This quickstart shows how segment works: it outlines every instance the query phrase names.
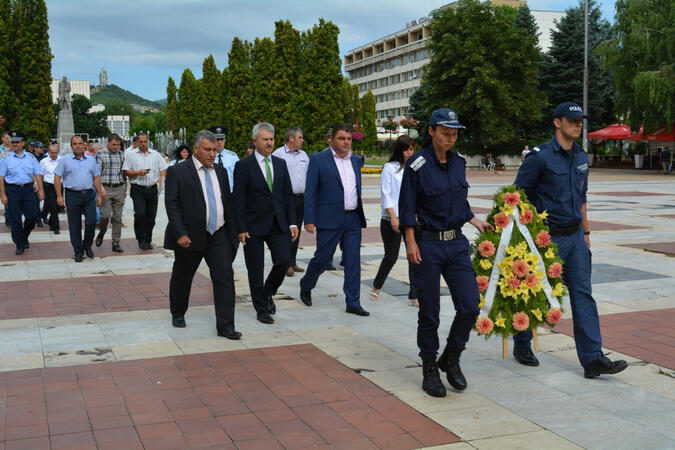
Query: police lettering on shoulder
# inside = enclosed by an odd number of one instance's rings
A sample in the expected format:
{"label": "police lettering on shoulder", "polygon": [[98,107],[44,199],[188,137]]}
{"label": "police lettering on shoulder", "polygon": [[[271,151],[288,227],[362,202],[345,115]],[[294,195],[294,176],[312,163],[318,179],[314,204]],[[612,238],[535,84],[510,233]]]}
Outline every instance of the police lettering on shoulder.
{"label": "police lettering on shoulder", "polygon": [[[593,378],[602,374],[615,374],[628,367],[625,361],[611,361],[603,355],[600,328],[596,302],[592,296],[591,271],[590,232],[586,209],[589,169],[587,155],[576,142],[582,132],[583,118],[587,118],[579,104],[571,102],[564,102],[557,106],[553,115],[555,134],[551,140],[534,148],[525,158],[518,172],[515,184],[524,190],[529,199],[539,212],[547,211],[551,237],[558,247],[559,256],[563,261],[563,278],[568,288],[574,324],[574,335],[578,357],[583,367],[585,378]],[[531,332],[527,331],[514,335],[514,356],[521,364],[536,366],[540,363],[530,349]]]}
{"label": "police lettering on shoulder", "polygon": [[[464,349],[479,312],[479,293],[475,274],[470,258],[470,244],[460,228],[468,221],[482,232],[491,225],[473,215],[467,199],[469,185],[466,180],[466,166],[464,158],[451,150],[457,139],[458,130],[465,127],[460,124],[454,111],[445,108],[433,111],[429,125],[431,144],[409,159],[404,171],[399,201],[400,226],[405,229],[408,259],[412,262],[417,283],[419,306],[417,341],[423,363],[423,389],[430,395],[441,398],[447,394],[439,375],[439,368],[447,374],[448,382],[457,390],[465,389],[467,384],[459,364],[460,354]],[[439,348],[438,334],[440,307],[440,279],[442,275],[450,289],[456,313],[445,348],[440,358],[436,359]]]}

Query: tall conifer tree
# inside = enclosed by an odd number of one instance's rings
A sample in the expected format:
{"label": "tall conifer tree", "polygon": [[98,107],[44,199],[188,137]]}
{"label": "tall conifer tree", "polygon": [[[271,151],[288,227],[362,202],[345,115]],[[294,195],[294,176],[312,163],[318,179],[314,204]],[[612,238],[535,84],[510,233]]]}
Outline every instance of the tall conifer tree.
{"label": "tall conifer tree", "polygon": [[3,115],[5,121],[3,126],[0,126],[0,130],[7,130],[11,129],[18,109],[18,100],[14,92],[10,60],[13,54],[12,49],[12,5],[10,0],[0,0],[0,115]]}
{"label": "tall conifer tree", "polygon": [[371,90],[369,90],[361,99],[360,110],[361,108],[361,117],[360,121],[363,126],[364,137],[362,147],[366,151],[373,151],[377,144],[376,115],[376,107],[374,95]]}
{"label": "tall conifer tree", "polygon": [[209,55],[204,61],[202,70],[203,74],[201,85],[201,91],[202,99],[200,103],[200,107],[202,111],[201,117],[200,128],[203,129],[222,124],[223,116],[222,89],[221,85],[222,81],[221,73],[216,66],[213,55]]}
{"label": "tall conifer tree", "polygon": [[225,102],[224,106],[225,116],[225,124],[229,129],[226,147],[240,154],[244,152],[251,139],[251,131],[255,121],[251,119],[249,112],[251,100],[252,73],[251,64],[251,44],[246,41],[242,41],[236,36],[232,42],[231,50],[228,54],[228,68],[225,72]]}
{"label": "tall conifer tree", "polygon": [[179,127],[180,129],[178,113],[179,110],[177,98],[177,94],[178,90],[172,77],[169,77],[167,87],[167,97],[166,112],[167,126],[174,134],[176,137]]}
{"label": "tall conifer tree", "polygon": [[198,108],[199,95],[198,86],[191,70],[186,68],[182,75],[181,82],[178,91],[178,117],[181,127],[186,127],[188,142],[191,141],[198,130],[199,125]]}
{"label": "tall conifer tree", "polygon": [[297,108],[300,92],[300,86],[297,81],[299,76],[305,70],[301,63],[301,43],[300,32],[294,28],[289,21],[275,21],[273,64],[269,67],[270,79],[270,112],[275,121],[275,126],[278,130],[275,137],[276,146],[283,146],[285,129],[292,126],[304,126],[298,114]]}
{"label": "tall conifer tree", "polygon": [[250,104],[250,115],[254,123],[263,121],[272,123],[277,129],[277,119],[272,110],[275,105],[271,96],[271,86],[272,78],[270,73],[270,69],[273,65],[274,51],[274,42],[269,38],[256,38],[253,45],[251,53],[252,83],[251,87],[252,93]]}

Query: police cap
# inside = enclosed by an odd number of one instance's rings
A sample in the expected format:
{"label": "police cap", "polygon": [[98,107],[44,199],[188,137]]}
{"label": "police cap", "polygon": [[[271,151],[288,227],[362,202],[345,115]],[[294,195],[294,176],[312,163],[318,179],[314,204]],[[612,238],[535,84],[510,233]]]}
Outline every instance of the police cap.
{"label": "police cap", "polygon": [[18,131],[12,131],[9,133],[10,137],[10,142],[23,142],[25,139],[25,135],[22,133]]}
{"label": "police cap", "polygon": [[585,115],[581,106],[573,102],[568,101],[560,104],[555,108],[553,116],[555,118],[566,117],[570,119],[576,119],[582,117],[588,119],[588,116]]}
{"label": "police cap", "polygon": [[449,128],[467,128],[458,122],[457,114],[452,110],[445,108],[433,110],[429,124],[430,125],[440,125]]}
{"label": "police cap", "polygon": [[219,139],[223,139],[226,137],[228,129],[226,127],[222,126],[215,126],[210,128],[209,127],[208,131],[212,132],[218,140]]}

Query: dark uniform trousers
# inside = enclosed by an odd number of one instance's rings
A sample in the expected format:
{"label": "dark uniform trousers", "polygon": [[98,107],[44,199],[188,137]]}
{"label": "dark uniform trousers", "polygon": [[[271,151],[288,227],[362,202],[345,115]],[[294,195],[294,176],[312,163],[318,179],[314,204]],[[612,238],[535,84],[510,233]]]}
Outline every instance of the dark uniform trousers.
{"label": "dark uniform trousers", "polygon": [[[83,256],[85,248],[88,248],[92,246],[96,225],[96,206],[95,202],[96,194],[93,189],[80,191],[77,191],[65,188],[65,205],[66,205],[70,239],[74,252],[75,256]],[[85,224],[84,239],[82,235],[82,217],[83,213],[85,218]]]}
{"label": "dark uniform trousers", "polygon": [[[207,235],[207,244],[205,248],[199,251],[178,249],[174,250],[175,259],[170,282],[170,310],[173,317],[183,317],[187,311],[193,278],[202,260],[205,259],[210,271],[210,275],[213,287],[214,301],[217,329],[222,330],[234,327],[235,297],[235,290],[232,265],[233,261],[233,251],[230,240],[218,235],[225,232],[225,228],[221,227],[213,236],[204,231]],[[213,245],[214,241],[219,241],[219,245]]]}
{"label": "dark uniform trousers", "polygon": [[439,347],[438,333],[440,308],[440,279],[442,275],[450,290],[456,313],[447,340],[447,345],[454,348],[464,349],[479,312],[479,293],[475,273],[470,258],[470,245],[465,236],[462,235],[455,239],[447,241],[439,241],[417,240],[422,260],[420,264],[413,264],[419,303],[417,342],[420,349],[419,357],[436,357]]}
{"label": "dark uniform trousers", "polygon": [[[12,239],[17,248],[25,248],[30,234],[35,227],[36,222],[40,214],[39,205],[39,201],[32,182],[23,185],[5,184],[5,189],[8,200],[6,214],[8,213]],[[22,224],[22,215],[25,219]]]}
{"label": "dark uniform trousers", "polygon": [[[574,234],[567,236],[552,235],[551,239],[558,246],[558,256],[564,261],[563,268],[563,280],[568,288],[573,318],[574,337],[579,360],[584,367],[603,355],[602,350],[602,340],[596,302],[592,296],[591,277],[591,252],[584,239],[583,228],[580,227]],[[529,346],[532,338],[532,332],[528,331],[514,335],[514,342],[516,346]]]}
{"label": "dark uniform trousers", "polygon": [[45,201],[42,213],[42,217],[49,225],[52,230],[60,230],[60,226],[58,212],[59,208],[56,200],[57,196],[53,183],[44,183],[44,189]]}
{"label": "dark uniform trousers", "polygon": [[156,216],[158,204],[158,189],[156,184],[148,187],[135,184],[132,183],[130,189],[130,196],[133,202],[134,208],[134,228],[136,239],[140,242],[151,242]]}
{"label": "dark uniform trousers", "polygon": [[[290,233],[288,229],[282,230],[275,217],[270,233],[264,236],[256,235],[250,236],[243,248],[253,306],[258,313],[268,311],[266,296],[275,295],[279,287],[283,282],[290,263]],[[270,250],[273,267],[264,282],[264,246],[265,242]]]}
{"label": "dark uniform trousers", "polygon": [[290,266],[295,266],[297,261],[296,260],[297,251],[299,246],[300,239],[300,235],[304,218],[304,195],[295,194],[294,197],[295,197],[296,223],[298,227],[298,237],[295,242],[291,242],[291,255]]}
{"label": "dark uniform trousers", "polygon": [[[373,282],[374,289],[381,289],[389,274],[398,259],[402,236],[402,232],[397,232],[392,229],[391,222],[383,218],[380,223],[380,231],[384,247],[384,256],[381,262],[376,276]],[[417,299],[417,292],[413,264],[408,261],[408,273],[410,285],[408,296],[409,299]]]}

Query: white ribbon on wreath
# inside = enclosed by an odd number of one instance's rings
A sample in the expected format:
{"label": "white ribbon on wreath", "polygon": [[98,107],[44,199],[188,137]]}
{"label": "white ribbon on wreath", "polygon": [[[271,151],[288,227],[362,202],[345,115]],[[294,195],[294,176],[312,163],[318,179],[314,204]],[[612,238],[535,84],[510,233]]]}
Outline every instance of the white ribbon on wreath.
{"label": "white ribbon on wreath", "polygon": [[484,304],[482,310],[487,315],[491,309],[496,291],[500,275],[499,263],[503,261],[507,248],[510,244],[513,231],[514,222],[523,236],[530,250],[537,258],[535,263],[538,270],[544,273],[544,277],[542,281],[544,286],[543,290],[548,300],[549,304],[552,308],[560,308],[560,303],[556,297],[552,294],[552,289],[546,274],[546,269],[538,249],[526,225],[522,224],[519,219],[519,211],[518,207],[513,207],[513,218],[505,228],[503,228],[489,280],[489,284],[484,296]]}

